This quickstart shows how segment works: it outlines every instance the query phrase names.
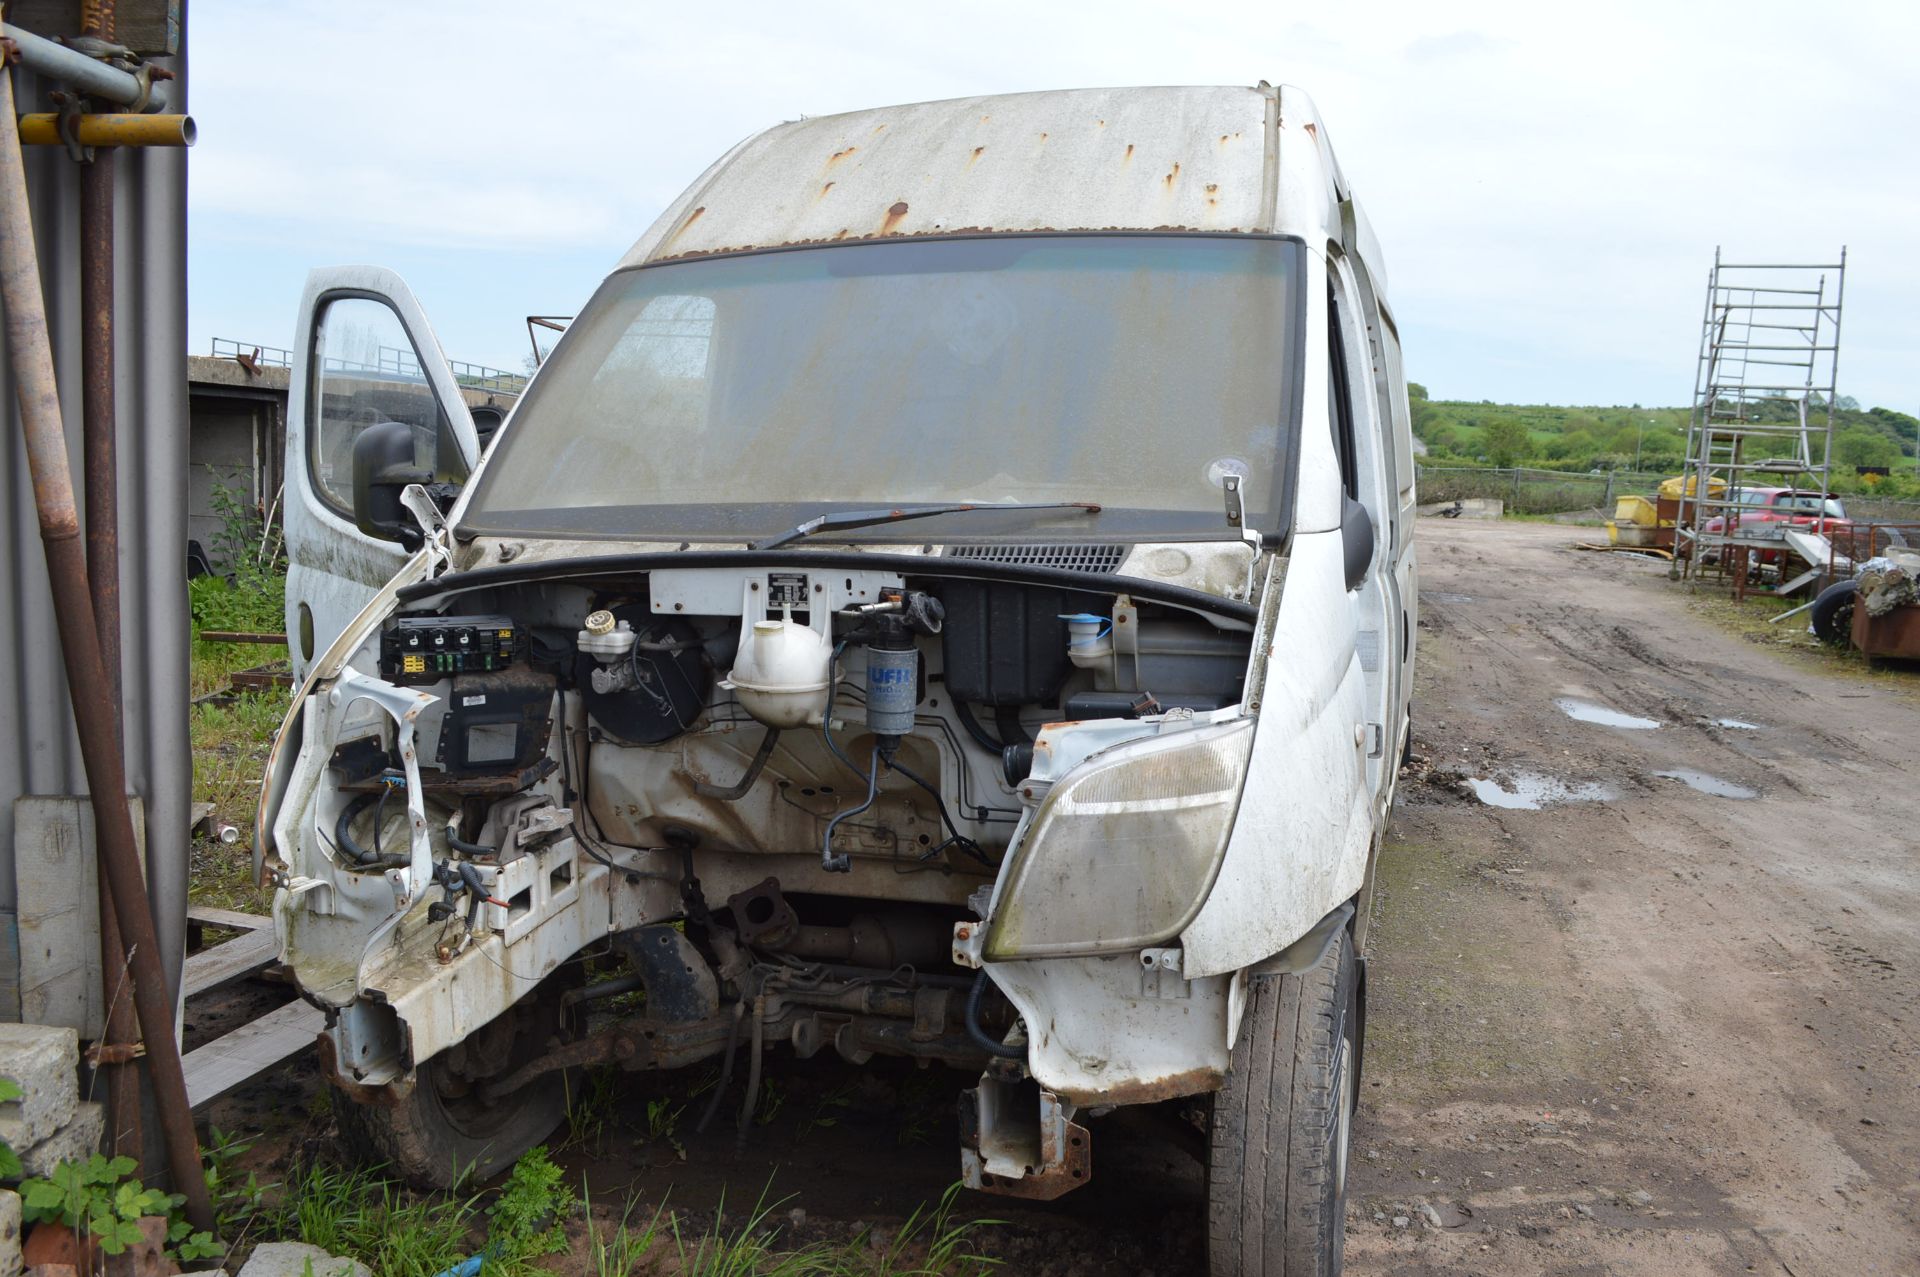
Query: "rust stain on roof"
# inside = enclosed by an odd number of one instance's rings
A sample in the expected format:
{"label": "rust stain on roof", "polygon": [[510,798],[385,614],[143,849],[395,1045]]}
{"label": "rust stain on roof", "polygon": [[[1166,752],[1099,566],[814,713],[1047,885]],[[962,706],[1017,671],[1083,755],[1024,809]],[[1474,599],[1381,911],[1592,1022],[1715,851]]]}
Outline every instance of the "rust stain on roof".
{"label": "rust stain on roof", "polygon": [[971,154],[967,163],[967,167],[970,168],[977,162],[986,149],[984,145],[973,147]]}
{"label": "rust stain on roof", "polygon": [[844,149],[833,153],[827,161],[826,167],[830,168],[857,150],[857,146],[851,145]]}
{"label": "rust stain on roof", "polygon": [[1315,122],[1309,121],[1303,127],[1307,133],[1317,139],[1317,128]]}
{"label": "rust stain on roof", "polygon": [[823,184],[819,192],[818,198],[824,198],[836,183],[830,180]]}
{"label": "rust stain on roof", "polygon": [[668,239],[666,243],[671,243],[688,230],[705,212],[704,206],[699,206],[692,210]]}
{"label": "rust stain on roof", "polygon": [[1123,158],[1123,163],[1130,162],[1135,149],[1134,144],[1127,144]]}
{"label": "rust stain on roof", "polygon": [[898,225],[908,213],[909,207],[905,201],[898,201],[889,208],[880,233],[884,235],[896,234]]}
{"label": "rust stain on roof", "polygon": [[1173,165],[1171,171],[1166,174],[1163,180],[1169,191],[1172,190],[1180,174],[1180,164],[1176,161]]}

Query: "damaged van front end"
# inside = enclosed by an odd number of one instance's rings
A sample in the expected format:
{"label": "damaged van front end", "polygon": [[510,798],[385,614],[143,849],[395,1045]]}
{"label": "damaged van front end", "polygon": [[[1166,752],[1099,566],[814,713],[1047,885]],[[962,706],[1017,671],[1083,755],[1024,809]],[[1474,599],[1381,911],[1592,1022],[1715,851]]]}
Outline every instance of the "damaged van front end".
{"label": "damaged van front end", "polygon": [[[1414,615],[1411,458],[1398,350],[1374,246],[1305,97],[1265,85],[1253,89],[1105,90],[929,104],[787,124],[741,144],[661,217],[568,328],[481,460],[444,381],[413,385],[330,352],[359,334],[374,287],[365,267],[310,281],[290,446],[291,632],[347,595],[320,531],[353,521],[360,564],[414,550],[309,670],[270,763],[257,850],[285,960],[304,998],[325,1013],[324,1053],[348,1140],[425,1184],[499,1169],[554,1127],[577,1069],[720,1067],[702,1118],[752,1129],[766,1054],[899,1057],[968,1073],[957,1141],[968,1186],[1046,1199],[1090,1181],[1098,1120],[1117,1108],[1169,1103],[1208,1132],[1210,1194],[1303,1174],[1290,1223],[1222,1250],[1216,1273],[1255,1274],[1286,1229],[1313,1228],[1333,1248],[1359,1052],[1367,889],[1407,732]],[[1040,139],[1075,182],[1029,187],[987,169],[1013,138]],[[901,200],[898,183],[978,133],[965,180]],[[1190,161],[1146,182],[1128,159],[1149,134]],[[886,217],[865,231],[854,209],[885,194]],[[426,351],[410,297],[393,312]],[[1221,1217],[1265,1224],[1223,1197]]]}

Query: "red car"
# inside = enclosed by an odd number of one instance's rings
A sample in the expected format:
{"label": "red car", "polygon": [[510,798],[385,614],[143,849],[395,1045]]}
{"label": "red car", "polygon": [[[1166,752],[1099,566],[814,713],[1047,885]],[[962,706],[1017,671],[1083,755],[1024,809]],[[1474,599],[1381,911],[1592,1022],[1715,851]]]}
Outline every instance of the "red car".
{"label": "red car", "polygon": [[[1824,535],[1837,542],[1849,537],[1853,526],[1839,500],[1831,495],[1809,490],[1749,487],[1734,490],[1733,497],[1739,504],[1736,527],[1738,536],[1779,539],[1787,526]],[[1701,530],[1707,535],[1719,535],[1727,523],[1727,514],[1721,514],[1707,521]],[[1760,563],[1778,562],[1778,551],[1765,550],[1758,553]]]}

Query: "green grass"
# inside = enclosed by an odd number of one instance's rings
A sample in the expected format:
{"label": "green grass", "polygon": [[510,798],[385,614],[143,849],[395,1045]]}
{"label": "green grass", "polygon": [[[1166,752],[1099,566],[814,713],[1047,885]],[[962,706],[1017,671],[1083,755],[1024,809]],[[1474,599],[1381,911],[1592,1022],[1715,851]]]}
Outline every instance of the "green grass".
{"label": "green grass", "polygon": [[587,1256],[592,1277],[633,1277],[644,1264],[652,1268],[649,1257],[658,1238],[664,1204],[656,1209],[643,1225],[635,1224],[641,1208],[637,1200],[630,1197],[624,1207],[618,1222],[610,1227],[601,1223],[594,1212],[590,1198],[586,1200],[586,1234]]}
{"label": "green grass", "polygon": [[[193,801],[213,804],[215,823],[231,824],[240,831],[239,841],[227,845],[208,835],[195,837],[189,895],[194,903],[252,911],[265,907],[265,897],[252,884],[251,851],[259,789],[274,736],[284,717],[290,697],[282,690],[246,692],[225,703],[208,701],[190,709],[190,737],[193,756]],[[196,644],[195,679],[200,682],[203,671],[200,650],[223,645]]]}
{"label": "green grass", "polygon": [[472,1254],[482,1221],[477,1198],[416,1195],[369,1168],[346,1169],[317,1165],[294,1177],[287,1186],[276,1228],[262,1230],[261,1235],[302,1240],[334,1254],[359,1259],[372,1269],[376,1277],[433,1277]]}

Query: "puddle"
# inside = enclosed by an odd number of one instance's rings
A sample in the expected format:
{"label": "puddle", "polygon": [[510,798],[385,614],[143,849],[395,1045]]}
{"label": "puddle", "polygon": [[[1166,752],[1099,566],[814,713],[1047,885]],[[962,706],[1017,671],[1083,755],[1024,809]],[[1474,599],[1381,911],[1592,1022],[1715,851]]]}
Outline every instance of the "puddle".
{"label": "puddle", "polygon": [[1764,730],[1761,725],[1732,718],[1720,718],[1713,721],[1716,726],[1726,729],[1748,731],[1755,731]]}
{"label": "puddle", "polygon": [[1714,776],[1689,769],[1672,769],[1653,772],[1656,777],[1679,780],[1695,790],[1713,796],[1737,800],[1750,800],[1759,797],[1758,791]]}
{"label": "puddle", "polygon": [[1549,804],[1573,801],[1605,801],[1615,797],[1614,791],[1602,785],[1590,783],[1569,783],[1543,774],[1522,772],[1513,775],[1508,786],[1492,779],[1468,778],[1466,782],[1476,798],[1487,805],[1511,810],[1538,810]]}
{"label": "puddle", "polygon": [[1453,592],[1423,591],[1420,595],[1421,601],[1445,604],[1465,604],[1475,602],[1473,596]]}
{"label": "puddle", "polygon": [[1656,720],[1630,715],[1601,705],[1571,697],[1555,698],[1554,704],[1564,713],[1578,721],[1625,729],[1638,730],[1656,729],[1662,725]]}

